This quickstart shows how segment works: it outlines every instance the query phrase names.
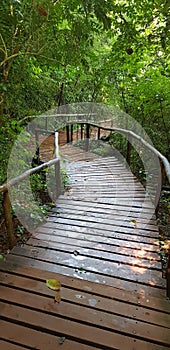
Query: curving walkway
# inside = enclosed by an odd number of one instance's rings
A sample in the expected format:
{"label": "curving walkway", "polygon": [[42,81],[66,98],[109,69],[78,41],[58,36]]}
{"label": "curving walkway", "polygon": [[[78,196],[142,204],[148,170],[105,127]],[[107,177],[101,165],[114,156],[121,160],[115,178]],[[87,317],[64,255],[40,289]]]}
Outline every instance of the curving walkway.
{"label": "curving walkway", "polygon": [[[75,147],[64,145],[61,150],[64,165],[67,169],[70,179],[70,183],[66,188],[65,193],[58,198],[55,208],[50,212],[46,223],[41,226],[23,247],[15,247],[9,255],[6,263],[0,263],[2,321],[0,331],[3,349],[59,349],[70,350],[74,349],[85,350],[100,349],[159,350],[168,349],[170,345],[170,326],[169,322],[170,304],[165,297],[165,281],[162,277],[161,264],[158,253],[159,249],[159,235],[155,217],[153,213],[153,207],[142,186],[127,168],[114,155],[102,158],[92,153],[87,153]],[[44,279],[57,278],[62,282],[61,300],[59,304],[54,303],[53,297],[54,293],[45,286]],[[11,333],[7,332],[7,327],[11,327]]]}

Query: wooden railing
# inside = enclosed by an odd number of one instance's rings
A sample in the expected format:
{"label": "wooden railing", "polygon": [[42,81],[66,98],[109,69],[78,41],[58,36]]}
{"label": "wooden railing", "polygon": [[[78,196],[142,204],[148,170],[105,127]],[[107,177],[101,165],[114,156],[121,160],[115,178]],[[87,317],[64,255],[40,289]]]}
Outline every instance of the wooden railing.
{"label": "wooden railing", "polygon": [[[161,166],[161,172],[166,175],[168,181],[170,184],[170,164],[166,157],[162,155],[159,151],[147,142],[141,137],[132,131],[119,128],[101,126],[101,125],[93,123],[86,123],[80,119],[76,121],[68,122],[66,126],[66,135],[67,143],[72,142],[73,140],[74,124],[80,127],[80,139],[85,141],[85,151],[89,151],[90,128],[97,128],[97,139],[101,140],[101,130],[107,131],[111,133],[115,132],[121,134],[125,136],[127,140],[126,159],[129,166],[131,162],[131,153],[132,147],[131,143],[133,138],[137,140],[155,155],[159,158]],[[167,266],[165,276],[166,274],[167,286],[167,297],[170,298],[170,246],[168,253],[166,251],[167,257]],[[158,204],[155,209],[156,213],[158,210],[159,202],[158,198],[156,198],[156,204],[158,201]],[[158,194],[160,197],[160,188],[158,183]],[[78,132],[77,134],[77,141],[78,139]]]}
{"label": "wooden railing", "polygon": [[[88,141],[90,138],[90,127],[99,129],[98,130],[98,139],[100,139],[100,131],[102,130],[111,132],[115,132],[126,136],[127,140],[127,147],[126,160],[129,165],[130,165],[131,148],[131,142],[132,138],[133,138],[137,140],[156,155],[160,160],[165,169],[165,171],[167,178],[170,184],[170,164],[166,157],[162,155],[159,151],[147,142],[141,137],[132,131],[120,128],[109,127],[105,127],[97,124],[91,123],[84,123],[83,121],[79,120],[79,121],[67,123],[66,128],[67,139],[67,143],[72,142],[73,138],[73,125],[75,124],[80,125],[81,131],[81,139],[86,139],[87,141],[86,146],[86,150],[87,152],[89,147],[89,143]],[[86,130],[84,133],[83,131],[85,126]]]}
{"label": "wooden railing", "polygon": [[[58,145],[58,132],[54,132],[53,134],[55,135],[54,142],[55,158],[36,167],[29,169],[20,175],[6,182],[1,186],[0,187],[0,194],[2,193],[3,198],[2,199],[2,204],[4,213],[5,221],[7,232],[9,245],[10,249],[14,246],[15,242],[15,237],[14,233],[13,222],[11,212],[11,206],[10,202],[9,189],[22,181],[27,178],[34,174],[40,173],[43,169],[48,168],[54,165],[55,167],[55,197],[56,199],[59,195],[61,191],[60,170],[60,161]],[[37,138],[36,140],[36,144],[37,148],[36,154],[39,158],[39,146],[37,143]]]}

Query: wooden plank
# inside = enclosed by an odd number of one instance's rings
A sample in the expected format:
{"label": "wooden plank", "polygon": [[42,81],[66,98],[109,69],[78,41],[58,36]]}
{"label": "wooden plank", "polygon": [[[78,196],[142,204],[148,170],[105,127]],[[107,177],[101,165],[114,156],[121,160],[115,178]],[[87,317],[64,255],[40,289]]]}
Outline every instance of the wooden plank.
{"label": "wooden plank", "polygon": [[[112,225],[103,225],[99,223],[95,222],[89,222],[86,220],[82,221],[74,220],[69,220],[62,218],[54,218],[54,220],[48,220],[43,226],[45,228],[50,228],[54,230],[57,229],[61,229],[66,230],[64,229],[74,230],[75,232],[88,233],[111,237],[112,238],[132,240],[134,240],[142,242],[150,243],[150,242],[158,246],[159,244],[158,238],[158,234],[155,232],[151,231],[147,231],[139,229],[130,228],[118,226],[113,227]],[[40,229],[39,227],[36,232],[39,232],[42,228],[42,225]]]}
{"label": "wooden plank", "polygon": [[[56,349],[69,350],[73,349],[76,350],[91,350],[98,350],[99,348],[95,346],[91,346],[83,344],[77,341],[73,341],[64,337],[62,345],[62,335],[54,334],[49,334],[40,330],[35,330],[29,327],[29,325],[24,326],[12,323],[13,322],[1,320],[0,326],[0,337],[9,341],[10,342],[14,341],[22,345],[27,349],[32,350],[32,349],[45,350],[52,350]],[[9,343],[11,347],[3,348],[1,349],[5,350],[15,350],[15,345],[13,343]],[[23,347],[18,346],[16,349],[17,350],[23,349]],[[10,328],[10,333],[9,331]],[[3,340],[2,343],[3,345]],[[1,346],[1,341],[0,344]]]}
{"label": "wooden plank", "polygon": [[[101,198],[97,195],[93,197],[82,194],[81,196],[71,195],[69,195],[69,198],[73,200],[77,200],[95,202],[103,204],[117,205],[122,206],[129,207],[129,209],[133,208],[134,207],[138,208],[138,212],[140,207],[142,210],[146,208],[147,209],[152,209],[151,202],[149,201],[142,201],[137,199],[115,198],[113,197],[108,199],[107,197]],[[65,198],[67,195],[62,196]],[[154,213],[154,209],[152,212]]]}
{"label": "wooden plank", "polygon": [[110,276],[122,279],[126,281],[135,281],[147,285],[160,286],[158,287],[165,288],[165,282],[162,278],[162,271],[153,270],[146,268],[130,265],[119,263],[96,259],[91,257],[86,258],[86,257],[81,258],[81,259],[73,254],[69,254],[62,252],[57,251],[57,254],[53,251],[46,249],[38,248],[35,253],[31,247],[26,247],[26,246],[22,248],[18,247],[13,248],[12,254],[18,255],[39,260],[37,261],[49,262],[53,264],[58,264],[58,265],[72,268],[74,271],[81,270],[88,272],[92,272],[100,274],[104,276]]}
{"label": "wooden plank", "polygon": [[[123,212],[114,210],[109,210],[111,211],[106,210],[105,212],[101,210],[100,209],[93,206],[90,208],[79,205],[71,205],[68,200],[67,203],[67,208],[66,206],[61,204],[60,206],[57,205],[56,207],[51,209],[49,212],[50,216],[52,213],[54,216],[55,212],[58,215],[68,213],[73,213],[73,212],[78,215],[85,215],[94,217],[105,218],[111,219],[116,218],[116,222],[117,220],[120,225],[120,222],[126,223],[127,222],[129,224],[131,220],[134,220],[134,216],[130,215],[130,214],[126,216],[124,212],[124,215]],[[148,223],[147,218],[140,218],[138,221],[138,226],[147,224],[153,227],[155,227],[157,224],[156,220],[155,220],[151,218]]]}
{"label": "wooden plank", "polygon": [[[116,278],[115,276],[111,276],[101,275],[98,273],[91,271],[84,271],[65,266],[49,262],[45,262],[41,260],[32,259],[26,256],[22,257],[23,256],[9,254],[7,261],[8,263],[12,263],[16,265],[20,264],[24,267],[33,267],[37,269],[41,269],[47,271],[49,273],[54,272],[52,273],[62,274],[65,276],[71,276],[80,280],[82,284],[83,279],[87,284],[87,281],[96,282],[100,287],[100,284],[114,287],[119,289],[126,290],[132,292],[136,292],[140,294],[155,297],[160,297],[165,298],[165,288],[157,286],[146,285],[139,283],[135,280],[135,281],[124,280],[120,278]],[[165,284],[165,280],[164,281]]]}
{"label": "wooden plank", "polygon": [[[60,213],[50,213],[48,217],[49,222],[54,220],[55,223],[56,218],[60,218],[72,220],[79,220],[83,221],[87,220],[89,222],[93,222],[102,223],[106,225],[110,225],[115,227],[119,226],[120,228],[120,220],[117,220],[117,216],[116,218],[112,217],[110,220],[107,216],[100,217],[99,215],[95,215],[91,216],[88,212],[88,216],[84,211],[83,215],[80,214],[75,212],[65,213],[61,210]],[[142,230],[153,231],[157,233],[158,236],[158,227],[155,225],[150,225],[146,223],[141,223],[140,221],[136,220],[135,227],[133,222],[125,217],[125,219],[121,221],[121,227],[126,227],[132,229],[136,231],[136,229]]]}
{"label": "wooden plank", "polygon": [[[123,240],[123,239],[119,240],[117,239],[100,236],[86,235],[80,233],[76,233],[71,231],[62,230],[56,229],[54,233],[52,229],[42,227],[39,231],[39,233],[35,233],[33,237],[37,242],[41,241],[46,243],[51,242],[55,244],[57,243],[66,243],[70,245],[76,246],[87,247],[92,247],[90,248],[96,247],[96,243],[98,245],[99,249],[107,251],[112,251],[114,246],[115,252],[121,252],[126,255],[131,255],[135,254],[134,251],[136,251],[136,254],[142,255],[144,251],[148,252],[148,258],[152,257],[159,261],[160,259],[158,256],[159,249],[158,245],[149,244],[141,242],[136,243],[136,241]],[[31,239],[29,242],[31,243]]]}
{"label": "wooden plank", "polygon": [[90,245],[88,248],[84,248],[80,245],[81,246],[68,245],[66,238],[63,244],[56,242],[41,242],[34,239],[30,239],[28,245],[38,248],[45,248],[56,252],[56,255],[58,251],[76,255],[80,258],[84,256],[88,257],[92,257],[108,261],[123,263],[126,263],[135,266],[146,267],[152,269],[158,270],[162,270],[162,266],[161,261],[158,261],[158,255],[157,257],[144,251],[145,250],[140,251],[136,251],[132,250],[128,251],[126,250],[124,254],[124,249],[117,249],[117,255],[116,250],[112,248],[112,251],[104,251],[100,246],[96,245],[93,249]]}
{"label": "wooden plank", "polygon": [[139,220],[142,222],[146,223],[150,223],[157,224],[155,216],[154,214],[151,218],[150,215],[145,213],[134,213],[128,210],[123,208],[119,209],[114,206],[115,205],[107,207],[109,206],[101,207],[97,202],[96,204],[87,202],[87,206],[85,202],[81,202],[81,206],[79,201],[74,201],[70,200],[70,198],[63,200],[59,197],[56,204],[56,209],[54,207],[53,210],[61,210],[61,211],[65,210],[72,211],[72,209],[76,212],[80,210],[81,213],[81,211],[86,212],[92,214],[90,215],[95,214],[101,216],[101,215],[110,216],[112,217],[115,216],[120,220],[124,219],[126,218],[130,220],[135,218],[134,215],[140,216]]}
{"label": "wooden plank", "polygon": [[[131,350],[135,343],[136,350],[151,349],[164,349],[169,343],[169,334],[167,334],[167,330],[163,327],[161,334],[162,334],[161,339],[158,339],[158,342],[151,343],[149,338],[150,334],[146,331],[144,333],[149,342],[144,340],[138,339],[138,326],[134,324],[134,328],[132,331],[134,338],[125,335],[125,329],[120,324],[119,332],[122,332],[122,334],[115,333],[113,327],[108,327],[104,329],[98,328],[94,326],[86,324],[76,322],[68,319],[64,319],[53,314],[53,309],[54,303],[48,306],[46,304],[47,312],[49,308],[51,308],[50,315],[46,312],[41,312],[38,310],[32,310],[28,308],[24,308],[16,305],[11,305],[1,302],[0,306],[2,310],[2,316],[5,320],[6,317],[19,324],[39,330],[45,332],[63,336],[74,339],[78,337],[80,341],[85,342],[88,344],[98,345],[106,349],[114,349],[121,348],[122,344],[126,344],[126,349]],[[100,320],[101,323],[104,320]],[[156,331],[156,326],[154,326]],[[34,301],[33,306],[34,308]]]}
{"label": "wooden plank", "polygon": [[[81,305],[93,309],[103,311],[117,315],[120,315],[124,318],[129,318],[135,320],[142,321],[147,323],[165,327],[170,328],[169,320],[170,312],[170,306],[169,309],[169,313],[162,312],[141,306],[139,304],[133,305],[131,300],[127,299],[127,297],[125,301],[121,300],[116,300],[104,297],[103,295],[96,296],[96,295],[87,291],[81,291],[76,289],[72,289],[64,285],[61,289],[61,297],[63,303],[71,303],[70,308],[72,308],[72,304]],[[54,292],[47,288],[44,281],[39,281],[39,279],[34,280],[30,278],[26,277],[22,277],[17,275],[13,275],[9,273],[2,274],[1,272],[0,277],[1,289],[0,294],[3,300],[7,300],[7,296],[6,291],[10,296],[10,301],[12,301],[12,295],[16,293],[15,297],[17,298],[17,290],[30,292],[45,296],[52,297],[54,296]],[[48,273],[46,273],[46,279],[48,279]],[[65,278],[65,283],[67,283],[67,278]],[[4,296],[2,296],[4,292]]]}
{"label": "wooden plank", "polygon": [[[124,316],[122,317],[111,312],[106,312],[102,310],[95,309],[89,305],[86,307],[82,305],[67,303],[69,302],[61,301],[58,306],[54,302],[54,296],[46,296],[40,295],[2,286],[1,285],[0,296],[4,303],[1,303],[2,311],[2,316],[7,314],[4,311],[8,305],[8,300],[10,300],[11,306],[19,310],[20,315],[27,313],[30,308],[40,313],[39,318],[43,319],[44,315],[48,317],[50,323],[50,318],[54,316],[58,318],[58,322],[62,322],[63,318],[66,321],[70,320],[70,326],[72,329],[72,322],[74,330],[74,323],[84,324],[93,328],[94,333],[98,331],[95,327],[100,328],[101,334],[105,328],[106,329],[113,332],[117,332],[124,335],[132,337],[135,335],[140,339],[151,341],[165,345],[170,345],[170,330],[165,327],[161,327],[157,325],[140,321],[136,319],[127,318]],[[24,316],[24,321],[28,317]],[[20,308],[16,308],[18,304]],[[21,307],[24,309],[22,312]]]}
{"label": "wooden plank", "polygon": [[40,239],[34,238],[30,238],[28,245],[39,247],[48,247],[52,249],[66,250],[67,251],[73,252],[77,249],[79,254],[85,254],[89,255],[89,253],[94,254],[99,251],[99,254],[106,253],[110,253],[114,254],[118,253],[119,255],[128,256],[153,262],[155,262],[157,267],[160,268],[160,258],[158,253],[150,251],[143,249],[146,247],[140,247],[133,249],[132,245],[129,247],[123,245],[121,241],[118,246],[112,246],[108,244],[102,244],[97,242],[84,242],[84,240],[71,239],[67,237],[55,237],[55,239],[51,238],[51,235],[47,235],[47,237],[42,235]]}
{"label": "wooden plank", "polygon": [[[137,214],[142,216],[142,218],[144,213],[148,218],[151,213],[153,217],[153,213],[154,214],[152,206],[151,208],[146,208],[141,206],[140,208],[133,205],[132,205],[129,207],[125,202],[124,205],[123,205],[119,203],[114,204],[109,202],[107,203],[97,201],[95,204],[96,207],[101,208],[104,210],[110,209],[113,210],[118,210],[130,213],[137,213]],[[60,198],[57,199],[57,203],[67,203],[65,202],[69,201],[69,203],[74,205],[75,204],[80,205],[80,201],[82,206],[83,204],[87,207],[91,207],[92,205],[91,201],[87,200],[79,199],[66,198],[66,196],[61,195]]]}
{"label": "wooden plank", "polygon": [[83,227],[72,225],[65,223],[65,225],[61,224],[47,223],[42,227],[42,226],[37,229],[34,236],[38,237],[38,233],[47,233],[55,235],[60,234],[58,235],[63,235],[66,237],[81,238],[83,234],[84,235],[84,239],[93,239],[92,236],[96,237],[96,240],[101,239],[105,238],[109,240],[111,239],[114,245],[114,240],[121,240],[122,242],[126,240],[128,242],[136,242],[136,247],[140,246],[140,244],[145,244],[149,245],[149,244],[153,245],[153,250],[155,245],[155,250],[157,251],[159,247],[159,243],[157,237],[156,239],[148,237],[135,235],[129,235],[124,232],[105,231],[101,229],[96,229],[85,227]]}
{"label": "wooden plank", "polygon": [[[7,342],[9,341],[1,340],[0,338],[0,343],[1,349],[6,350],[22,350],[26,348],[24,347],[22,347],[22,346],[11,343]],[[9,327],[9,324],[6,325]],[[9,333],[9,329],[8,327],[8,331]]]}
{"label": "wooden plank", "polygon": [[115,287],[96,283],[71,277],[72,276],[66,276],[61,273],[57,274],[51,271],[47,271],[40,269],[34,268],[30,266],[24,266],[22,263],[22,258],[17,259],[13,259],[12,262],[6,261],[7,262],[1,261],[0,266],[0,271],[5,272],[5,273],[0,274],[1,281],[6,281],[6,274],[7,272],[14,276],[29,277],[32,281],[37,280],[43,282],[48,278],[51,279],[56,279],[60,281],[63,287],[69,288],[75,290],[82,292],[89,292],[96,296],[105,297],[109,299],[121,301],[127,303],[133,304],[138,307],[144,307],[150,310],[158,310],[165,313],[170,314],[170,305],[169,300],[166,300],[164,293],[164,298],[159,298],[143,293],[144,292],[139,293],[134,290],[133,291],[121,290]]}

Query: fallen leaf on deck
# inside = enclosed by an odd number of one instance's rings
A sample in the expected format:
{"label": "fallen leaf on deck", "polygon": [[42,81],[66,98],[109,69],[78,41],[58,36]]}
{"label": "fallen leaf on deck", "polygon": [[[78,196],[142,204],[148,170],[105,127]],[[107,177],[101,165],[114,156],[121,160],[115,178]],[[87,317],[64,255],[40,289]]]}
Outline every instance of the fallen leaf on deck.
{"label": "fallen leaf on deck", "polygon": [[59,281],[52,279],[48,279],[50,280],[46,280],[46,283],[47,287],[55,291],[59,291],[61,287],[61,283]]}
{"label": "fallen leaf on deck", "polygon": [[55,295],[55,302],[60,303],[61,301],[61,297],[60,292],[57,292]]}
{"label": "fallen leaf on deck", "polygon": [[137,226],[137,221],[135,220],[130,220],[130,221],[134,228],[138,227]]}
{"label": "fallen leaf on deck", "polygon": [[61,337],[58,339],[58,343],[61,345],[65,342],[66,338],[65,337]]}

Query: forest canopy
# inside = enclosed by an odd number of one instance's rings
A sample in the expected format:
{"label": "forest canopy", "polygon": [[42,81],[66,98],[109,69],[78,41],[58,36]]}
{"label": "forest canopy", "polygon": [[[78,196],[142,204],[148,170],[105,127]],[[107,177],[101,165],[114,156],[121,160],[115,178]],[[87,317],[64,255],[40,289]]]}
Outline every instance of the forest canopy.
{"label": "forest canopy", "polygon": [[1,183],[5,180],[7,160],[13,142],[21,129],[21,122],[25,117],[38,114],[60,105],[75,102],[98,102],[116,106],[129,114],[140,122],[151,138],[155,146],[165,155],[169,158],[170,132],[170,84],[169,79],[170,63],[170,13],[168,0],[72,0],[40,0],[1,0],[0,8],[1,12],[0,27],[0,73],[1,77],[0,86],[0,141],[2,146],[0,158],[2,166],[0,176]]}

